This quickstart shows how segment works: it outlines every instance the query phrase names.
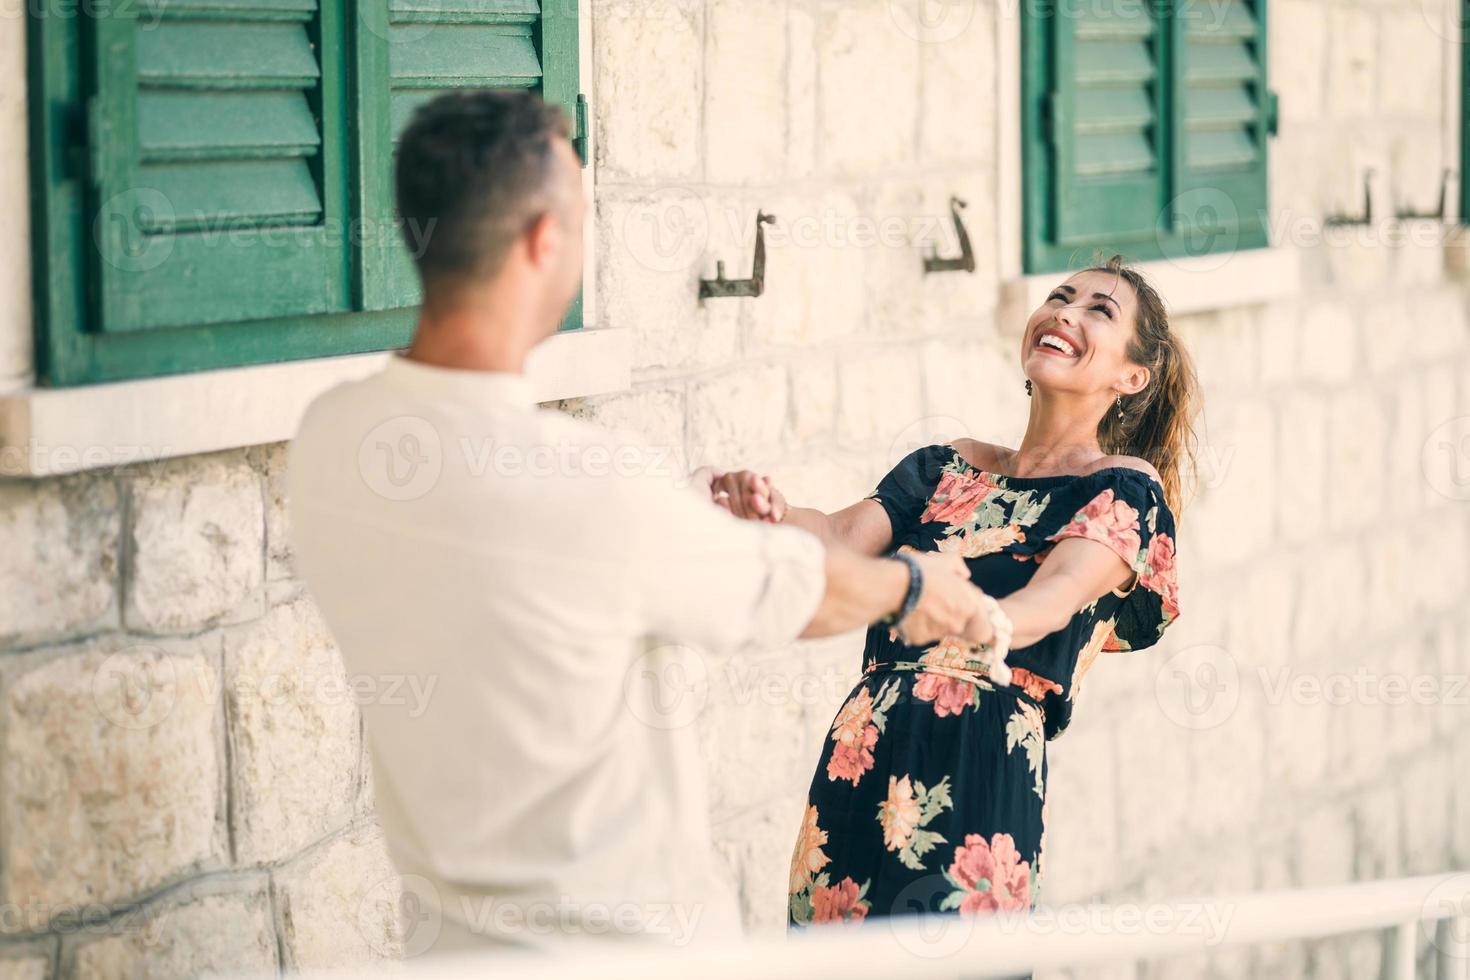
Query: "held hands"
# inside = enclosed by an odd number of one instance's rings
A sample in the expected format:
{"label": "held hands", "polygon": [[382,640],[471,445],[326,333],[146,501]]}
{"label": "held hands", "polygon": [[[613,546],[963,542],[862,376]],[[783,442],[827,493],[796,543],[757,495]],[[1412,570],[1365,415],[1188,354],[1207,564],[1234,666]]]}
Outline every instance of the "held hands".
{"label": "held hands", "polygon": [[980,591],[970,583],[969,572],[962,557],[953,554],[926,553],[904,546],[903,551],[917,561],[923,574],[923,588],[917,607],[895,626],[903,643],[916,646],[933,643],[947,636],[969,635],[967,629],[979,619],[983,620]]}
{"label": "held hands", "polygon": [[779,524],[785,518],[788,508],[785,498],[771,483],[769,477],[749,471],[724,472],[705,467],[695,472],[695,480],[702,483],[707,478],[713,502],[729,511],[738,518]]}

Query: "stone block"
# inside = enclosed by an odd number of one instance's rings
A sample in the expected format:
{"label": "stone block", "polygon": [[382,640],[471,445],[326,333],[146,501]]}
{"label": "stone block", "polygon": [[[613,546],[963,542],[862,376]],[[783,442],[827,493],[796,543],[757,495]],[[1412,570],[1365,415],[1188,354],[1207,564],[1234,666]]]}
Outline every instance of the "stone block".
{"label": "stone block", "polygon": [[794,360],[789,366],[790,400],[792,434],[799,443],[831,435],[835,425],[837,405],[837,372],[835,360],[829,355],[818,354]]}
{"label": "stone block", "polygon": [[787,401],[789,392],[785,369],[778,365],[749,364],[689,385],[688,435],[691,466],[710,465],[727,469],[751,467],[773,458],[785,435],[788,419]]}
{"label": "stone block", "polygon": [[1272,37],[1291,38],[1291,44],[1272,45],[1270,51],[1270,72],[1274,85],[1280,94],[1280,112],[1285,123],[1310,122],[1320,119],[1323,109],[1328,35],[1327,6],[1314,0],[1282,0],[1268,7],[1269,30]]}
{"label": "stone block", "polygon": [[785,117],[788,89],[784,69],[787,62],[787,4],[782,0],[712,0],[708,7],[705,56],[706,84],[705,164],[708,181],[715,183],[773,182],[784,173],[788,123]]}
{"label": "stone block", "polygon": [[230,721],[232,824],[236,861],[245,864],[280,861],[347,823],[351,818],[359,780],[359,713],[338,650],[315,608],[306,599],[273,610],[263,619],[228,634],[225,653],[226,707]]}
{"label": "stone block", "polygon": [[1329,38],[1327,76],[1327,109],[1333,117],[1341,119],[1368,116],[1374,111],[1376,93],[1379,85],[1378,44],[1378,18],[1370,11],[1358,8],[1334,6],[1329,15]]}
{"label": "stone block", "polygon": [[1302,375],[1305,380],[1335,384],[1347,382],[1355,375],[1358,350],[1358,336],[1353,314],[1346,306],[1331,302],[1314,304],[1307,308],[1300,324],[1302,359]]}
{"label": "stone block", "polygon": [[[996,56],[995,17],[986,3],[930,3],[920,0],[912,4],[892,3],[890,9],[902,28],[908,26],[918,34],[923,99],[920,109],[920,151],[925,162],[988,163],[995,157]],[[957,117],[956,105],[966,105],[966,111]]]}
{"label": "stone block", "polygon": [[[777,348],[822,346],[858,334],[869,316],[863,287],[866,257],[877,226],[871,214],[862,210],[854,197],[842,190],[822,190],[809,193],[793,192],[773,198],[768,210],[778,221],[767,229],[768,262],[765,294],[747,308],[749,348],[754,352]],[[752,233],[742,230],[739,235],[729,235],[742,270],[746,269],[753,244]],[[754,220],[755,208],[749,208],[738,224],[743,229]]]}
{"label": "stone block", "polygon": [[1329,527],[1342,530],[1371,523],[1383,505],[1382,484],[1372,476],[1383,471],[1386,455],[1385,402],[1375,389],[1350,388],[1331,396],[1328,407],[1328,492],[1325,499]]}
{"label": "stone block", "polygon": [[909,163],[914,159],[918,114],[920,43],[902,29],[887,0],[825,0],[819,5],[817,39],[819,66],[820,158],[826,170],[848,175],[863,175],[882,172]]}
{"label": "stone block", "polygon": [[277,943],[266,881],[262,879],[211,880],[186,887],[183,892],[151,903],[120,918],[101,938],[79,933],[67,954],[71,975],[102,980],[129,980],[134,977],[185,978],[225,974],[257,975],[277,971]]}
{"label": "stone block", "polygon": [[259,614],[262,608],[264,508],[260,477],[248,464],[242,452],[187,458],[131,471],[131,566],[126,577],[124,621],[134,631],[163,634],[195,632],[220,623],[241,621]]}
{"label": "stone block", "polygon": [[1277,412],[1279,419],[1279,441],[1274,469],[1279,479],[1278,511],[1282,516],[1280,532],[1284,540],[1297,543],[1316,539],[1326,523],[1327,509],[1324,505],[1328,489],[1328,405],[1321,396],[1307,391],[1294,391],[1286,395]]}
{"label": "stone block", "polygon": [[[666,185],[655,188],[625,190],[606,187],[599,190],[596,206],[597,274],[600,317],[605,326],[634,330],[634,365],[640,369],[690,370],[728,363],[738,355],[740,301],[728,299],[699,304],[699,279],[714,276],[713,248],[731,264],[727,275],[736,279],[748,274],[749,253],[753,251],[753,232],[747,235],[749,252],[723,245],[732,205],[706,198],[681,185]],[[716,244],[711,239],[717,230],[722,236]]]}
{"label": "stone block", "polygon": [[381,833],[375,826],[360,826],[316,848],[272,873],[272,887],[284,970],[359,969],[423,950],[405,950],[405,923],[401,916],[412,911],[404,901],[401,880],[389,859]]}
{"label": "stone block", "polygon": [[121,513],[116,483],[110,475],[85,475],[80,477],[34,481],[0,481],[0,553],[7,557],[0,565],[0,648],[22,646],[82,634],[116,622],[118,614],[117,587]]}
{"label": "stone block", "polygon": [[222,864],[225,854],[217,639],[161,644],[108,641],[0,662],[0,733],[0,806],[6,831],[0,863],[0,898],[20,908],[35,909],[41,922],[80,905],[125,903],[199,870]]}
{"label": "stone block", "polygon": [[287,442],[257,447],[250,451],[251,462],[260,473],[264,486],[264,501],[266,572],[266,581],[273,582],[290,578],[293,574],[293,551],[286,507]]}
{"label": "stone block", "polygon": [[889,446],[925,418],[920,387],[922,373],[918,354],[910,346],[866,349],[861,353],[845,356],[839,362],[839,441],[844,447],[874,449],[890,460]]}
{"label": "stone block", "polygon": [[697,177],[701,168],[700,122],[703,99],[703,4],[694,0],[595,0],[593,29],[596,79],[597,160],[600,178],[680,180]]}

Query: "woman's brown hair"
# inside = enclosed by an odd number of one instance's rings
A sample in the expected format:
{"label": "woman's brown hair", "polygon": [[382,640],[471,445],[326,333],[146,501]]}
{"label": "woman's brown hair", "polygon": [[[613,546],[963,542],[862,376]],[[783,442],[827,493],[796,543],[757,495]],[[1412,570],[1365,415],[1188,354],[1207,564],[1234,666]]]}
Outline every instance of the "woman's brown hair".
{"label": "woman's brown hair", "polygon": [[1197,435],[1193,425],[1200,408],[1199,383],[1191,356],[1179,337],[1170,329],[1167,310],[1157,291],[1140,272],[1126,265],[1121,255],[1116,255],[1086,270],[1112,274],[1128,282],[1137,297],[1134,334],[1126,353],[1130,361],[1150,369],[1150,381],[1141,391],[1121,398],[1122,420],[1112,408],[1105,413],[1098,430],[1099,445],[1106,453],[1138,456],[1151,462],[1162,479],[1167,504],[1178,521],[1185,505],[1183,479],[1186,470],[1193,484],[1195,477]]}

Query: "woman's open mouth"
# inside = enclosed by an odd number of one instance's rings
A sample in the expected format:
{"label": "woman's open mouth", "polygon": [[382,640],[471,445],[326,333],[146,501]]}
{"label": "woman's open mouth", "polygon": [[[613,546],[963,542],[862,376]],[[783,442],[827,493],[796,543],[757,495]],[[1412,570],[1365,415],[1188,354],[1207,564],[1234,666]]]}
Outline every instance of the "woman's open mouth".
{"label": "woman's open mouth", "polygon": [[1068,359],[1077,359],[1080,355],[1080,350],[1072,341],[1059,331],[1054,329],[1047,329],[1040,333],[1034,346],[1038,350],[1054,356],[1064,357]]}

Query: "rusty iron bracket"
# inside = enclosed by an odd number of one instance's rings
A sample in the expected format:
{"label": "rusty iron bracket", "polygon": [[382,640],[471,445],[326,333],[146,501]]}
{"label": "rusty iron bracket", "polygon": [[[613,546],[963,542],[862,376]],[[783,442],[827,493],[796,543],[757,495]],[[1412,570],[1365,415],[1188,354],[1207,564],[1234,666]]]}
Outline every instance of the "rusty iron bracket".
{"label": "rusty iron bracket", "polygon": [[1456,172],[1446,167],[1442,172],[1437,205],[1433,212],[1417,212],[1408,206],[1397,209],[1394,216],[1400,220],[1429,219],[1445,220],[1447,199],[1447,186],[1450,179]]}
{"label": "rusty iron bracket", "polygon": [[961,252],[957,258],[939,258],[936,245],[930,243],[928,253],[924,259],[924,275],[937,273],[961,271],[972,273],[977,269],[970,238],[961,217],[960,211],[967,207],[966,202],[952,195],[950,199],[950,208]]}
{"label": "rusty iron bracket", "polygon": [[717,274],[715,279],[700,279],[699,302],[712,298],[760,297],[764,290],[766,249],[763,226],[776,222],[776,217],[759,211],[756,218],[756,239],[751,278],[743,280],[730,280],[725,277],[725,265],[723,260],[717,261]]}
{"label": "rusty iron bracket", "polygon": [[1362,215],[1357,217],[1340,214],[1329,215],[1324,222],[1326,226],[1338,226],[1371,225],[1373,220],[1371,179],[1374,172],[1372,168],[1366,168],[1363,177],[1363,186],[1364,198]]}

